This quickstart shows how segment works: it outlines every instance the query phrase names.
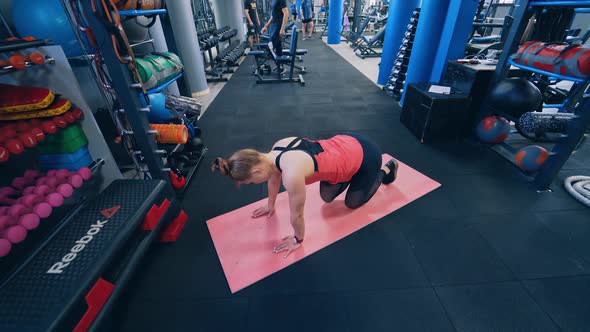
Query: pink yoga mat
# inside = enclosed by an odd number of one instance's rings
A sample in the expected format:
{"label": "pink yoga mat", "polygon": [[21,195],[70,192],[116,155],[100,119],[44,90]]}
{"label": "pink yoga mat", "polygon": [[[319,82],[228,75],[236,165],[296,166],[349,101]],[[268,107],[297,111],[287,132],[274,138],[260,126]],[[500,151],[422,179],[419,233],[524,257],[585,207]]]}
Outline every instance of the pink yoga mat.
{"label": "pink yoga mat", "polygon": [[[440,184],[406,165],[400,162],[397,181],[387,186],[382,185],[373,198],[359,209],[351,210],[344,205],[346,191],[331,203],[324,203],[319,194],[319,183],[308,185],[304,215],[306,228],[305,239],[302,246],[285,258],[285,252],[276,254],[272,252],[273,247],[281,242],[282,237],[294,234],[289,219],[289,208],[288,195],[285,191],[279,194],[275,207],[275,214],[271,217],[251,218],[252,212],[257,208],[267,203],[267,198],[206,221],[232,294],[286,267],[343,238],[415,200],[439,187]],[[391,159],[390,155],[383,154],[383,163]]]}

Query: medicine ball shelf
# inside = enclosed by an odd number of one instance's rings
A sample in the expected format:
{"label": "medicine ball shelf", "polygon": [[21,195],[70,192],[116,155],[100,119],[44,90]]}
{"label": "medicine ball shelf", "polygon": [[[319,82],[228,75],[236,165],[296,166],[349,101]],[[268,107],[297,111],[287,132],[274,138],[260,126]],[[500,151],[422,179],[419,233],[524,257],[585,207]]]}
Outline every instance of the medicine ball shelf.
{"label": "medicine ball shelf", "polygon": [[[582,79],[553,73],[516,63],[512,57],[518,50],[530,19],[539,7],[562,7],[585,8],[590,7],[590,1],[532,1],[522,0],[516,8],[514,15],[514,22],[507,37],[488,91],[488,96],[482,104],[478,118],[482,119],[492,114],[497,114],[502,110],[495,110],[491,105],[491,92],[494,86],[507,77],[511,66],[517,67],[526,71],[564,80],[576,82],[577,86],[570,97],[566,101],[564,105],[553,105],[559,107],[561,111],[565,110],[573,115],[567,126],[566,130],[555,141],[552,147],[548,149],[549,155],[546,160],[535,173],[527,173],[521,170],[522,174],[528,177],[536,189],[540,191],[549,190],[555,178],[572,153],[583,143],[590,125],[590,117],[589,78]],[[516,148],[507,142],[490,145],[491,149],[516,166]]]}

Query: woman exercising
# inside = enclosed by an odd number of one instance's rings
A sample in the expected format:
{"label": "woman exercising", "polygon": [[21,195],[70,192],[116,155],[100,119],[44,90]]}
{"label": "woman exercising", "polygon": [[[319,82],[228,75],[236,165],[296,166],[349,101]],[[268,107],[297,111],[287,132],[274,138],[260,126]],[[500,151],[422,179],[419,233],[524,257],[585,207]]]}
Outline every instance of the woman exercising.
{"label": "woman exercising", "polygon": [[331,202],[346,189],[345,205],[349,208],[356,209],[370,200],[381,184],[391,184],[396,178],[398,163],[393,159],[388,161],[382,169],[381,148],[369,139],[356,133],[349,133],[322,140],[314,140],[291,137],[282,139],[275,143],[271,151],[266,153],[251,149],[243,149],[234,153],[228,160],[217,158],[212,165],[212,171],[218,170],[229,177],[238,184],[259,184],[268,181],[268,204],[253,211],[252,217],[272,216],[277,196],[282,182],[289,196],[290,214],[290,222],[294,230],[294,236],[283,238],[281,243],[273,248],[274,253],[287,252],[286,257],[294,250],[298,248],[304,239],[305,230],[304,217],[304,207],[306,196],[306,185],[320,180],[320,196],[326,202]]}

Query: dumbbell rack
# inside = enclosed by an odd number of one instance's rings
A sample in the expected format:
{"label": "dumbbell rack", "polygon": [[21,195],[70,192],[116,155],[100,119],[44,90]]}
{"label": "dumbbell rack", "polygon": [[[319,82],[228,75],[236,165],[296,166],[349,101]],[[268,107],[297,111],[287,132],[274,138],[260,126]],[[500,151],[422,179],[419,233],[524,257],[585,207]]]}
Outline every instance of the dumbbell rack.
{"label": "dumbbell rack", "polygon": [[[169,169],[164,163],[164,157],[167,151],[159,148],[154,137],[155,132],[150,129],[147,114],[150,110],[150,106],[145,106],[149,94],[161,91],[166,85],[144,92],[141,84],[136,82],[128,65],[119,61],[118,52],[111,43],[104,42],[97,45],[100,55],[109,73],[117,99],[117,108],[114,113],[114,117],[121,119],[117,122],[124,126],[121,130],[122,138],[132,146],[135,150],[130,153],[140,167],[145,178],[169,180]],[[170,20],[175,19],[165,10],[160,10],[156,12],[137,10],[139,11],[123,12],[123,16],[138,16],[161,15],[161,21],[169,51],[174,53],[178,53]],[[81,2],[82,9],[88,19],[88,25],[92,30],[96,40],[111,40],[111,30],[104,25],[103,21],[94,14],[90,2]],[[186,82],[182,75],[177,75],[176,77],[181,95],[190,97]]]}
{"label": "dumbbell rack", "polygon": [[[245,49],[244,44],[232,43],[232,38],[236,36],[237,30],[228,26],[217,30],[212,28],[198,33],[204,58],[208,67],[206,71],[208,82],[227,82],[228,78],[223,75],[234,73],[233,67],[238,67],[237,60],[242,56]],[[224,49],[220,51],[220,43],[228,41],[228,46]],[[217,54],[214,58],[212,51],[213,46],[216,48]],[[205,51],[207,51],[208,59],[205,55]]]}
{"label": "dumbbell rack", "polygon": [[390,95],[399,100],[402,94],[410,59],[412,49],[420,13],[420,8],[416,8],[413,13],[401,44],[399,50],[386,86],[384,88]]}
{"label": "dumbbell rack", "polygon": [[34,229],[28,231],[25,239],[21,242],[12,244],[12,250],[4,257],[0,257],[0,263],[3,267],[0,271],[0,285],[4,279],[14,271],[19,268],[20,264],[43,243],[49,240],[48,236],[52,233],[59,230],[63,222],[69,218],[69,216],[76,214],[84,201],[98,194],[95,189],[98,182],[102,180],[96,176],[97,172],[104,163],[103,159],[98,159],[88,166],[93,175],[93,179],[85,180],[83,185],[78,188],[74,188],[73,194],[69,197],[64,198],[63,205],[59,206],[54,206],[49,216],[41,218],[39,225]]}
{"label": "dumbbell rack", "polygon": [[[19,70],[23,70],[32,66],[50,64],[54,64],[55,60],[49,56],[44,56],[37,52],[39,57],[35,59],[31,57],[28,59],[23,56],[16,61],[19,63],[12,63],[12,61],[0,61],[0,75],[7,74]],[[13,52],[34,47],[45,46],[51,42],[47,40],[38,40],[31,39],[27,40],[13,40],[0,42],[0,52]]]}

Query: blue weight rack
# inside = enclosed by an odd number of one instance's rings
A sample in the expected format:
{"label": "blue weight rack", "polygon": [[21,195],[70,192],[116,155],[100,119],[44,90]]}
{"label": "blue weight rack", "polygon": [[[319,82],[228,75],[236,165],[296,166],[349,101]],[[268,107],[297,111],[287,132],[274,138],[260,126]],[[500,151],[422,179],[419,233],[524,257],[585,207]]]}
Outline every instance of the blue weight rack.
{"label": "blue weight rack", "polygon": [[[159,148],[153,136],[154,132],[149,129],[149,123],[146,115],[150,107],[144,107],[142,102],[149,94],[161,92],[173,82],[177,82],[181,95],[191,97],[182,73],[178,74],[169,82],[144,92],[140,84],[135,81],[127,65],[120,63],[117,56],[117,52],[113,47],[112,43],[99,43],[100,52],[103,56],[104,62],[112,79],[112,83],[119,103],[131,130],[125,130],[123,134],[133,136],[133,140],[138,149],[135,153],[136,159],[147,166],[151,178],[169,180],[168,170],[165,166],[162,157],[168,152]],[[159,15],[170,52],[178,53],[169,17],[166,9],[158,9],[156,10],[137,10],[119,11],[120,16],[130,17]],[[110,40],[110,32],[94,14],[87,15],[89,25],[92,29],[97,40]],[[90,2],[83,0],[82,5],[86,13],[93,13]]]}
{"label": "blue weight rack", "polygon": [[[523,174],[532,182],[538,191],[547,191],[558,173],[570,156],[585,138],[587,130],[590,126],[590,95],[588,90],[589,84],[588,78],[584,79],[553,74],[512,62],[511,56],[517,51],[529,20],[537,8],[544,7],[569,7],[574,8],[579,12],[584,12],[590,10],[590,1],[539,1],[519,0],[514,13],[514,22],[508,36],[490,85],[491,87],[501,80],[507,77],[510,66],[515,66],[533,73],[543,74],[552,78],[571,81],[578,84],[564,105],[550,105],[562,108],[575,115],[564,134],[559,137],[551,149],[548,158],[540,170],[533,174]],[[502,143],[489,146],[490,148],[506,159],[514,164],[515,148],[507,143]],[[486,99],[482,105],[479,116],[480,119],[493,113],[498,114],[489,105]]]}

